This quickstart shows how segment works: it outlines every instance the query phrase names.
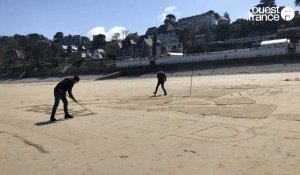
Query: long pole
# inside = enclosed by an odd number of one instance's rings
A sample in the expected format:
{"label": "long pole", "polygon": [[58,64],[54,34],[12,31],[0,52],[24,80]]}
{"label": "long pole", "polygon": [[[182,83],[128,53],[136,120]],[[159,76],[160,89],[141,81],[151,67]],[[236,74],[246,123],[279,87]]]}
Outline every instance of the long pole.
{"label": "long pole", "polygon": [[70,98],[71,99],[76,103],[91,113],[94,113],[88,109],[84,106],[78,102],[73,100],[72,98],[66,94],[66,96]]}
{"label": "long pole", "polygon": [[88,109],[84,106],[78,102],[76,102],[77,104],[81,106],[85,109],[91,113],[94,113]]}
{"label": "long pole", "polygon": [[192,68],[191,80],[190,85],[190,95],[192,92],[192,85],[193,73],[194,65]]}

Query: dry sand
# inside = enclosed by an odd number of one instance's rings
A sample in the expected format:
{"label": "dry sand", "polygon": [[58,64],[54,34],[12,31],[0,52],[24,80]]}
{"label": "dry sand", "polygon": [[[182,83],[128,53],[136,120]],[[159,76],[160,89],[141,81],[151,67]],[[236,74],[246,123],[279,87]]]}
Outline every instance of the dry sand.
{"label": "dry sand", "polygon": [[[286,73],[219,75],[209,76],[194,76],[192,94],[189,93],[190,77],[186,76],[169,76],[166,86],[169,94],[165,96],[159,95],[155,97],[151,96],[156,84],[155,76],[148,75],[136,78],[121,78],[113,80],[101,81],[83,80],[73,88],[74,96],[95,114],[90,114],[77,104],[69,102],[70,113],[75,115],[75,119],[63,120],[62,102],[58,109],[57,118],[62,120],[54,123],[48,122],[54,100],[53,89],[57,82],[16,83],[0,85],[0,174],[7,175],[41,174],[52,175],[60,174],[125,175],[183,175],[298,175],[300,170],[300,82],[296,78],[300,76],[300,72]],[[158,94],[164,94],[160,88]]]}

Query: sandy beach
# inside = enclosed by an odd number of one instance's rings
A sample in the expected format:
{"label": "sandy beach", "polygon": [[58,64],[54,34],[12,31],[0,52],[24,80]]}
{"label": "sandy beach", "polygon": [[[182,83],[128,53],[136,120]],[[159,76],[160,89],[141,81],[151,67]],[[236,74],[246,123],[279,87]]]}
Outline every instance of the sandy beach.
{"label": "sandy beach", "polygon": [[2,80],[0,86],[0,167],[2,175],[20,175],[28,174],[65,175],[69,174],[80,175],[167,175],[290,175],[297,175],[300,171],[300,80],[300,64],[285,65],[281,64],[194,71],[192,90],[190,94],[191,71],[173,73],[169,73],[166,87],[169,95],[165,96],[160,88],[156,97],[152,96],[157,81],[154,73],[137,77],[125,77],[102,81],[94,81],[95,76],[83,76],[82,80],[73,87],[73,94],[78,100],[94,113],[90,113],[74,102],[69,101],[69,111],[76,117],[67,120],[63,119],[63,108],[61,102],[57,112],[56,118],[61,120],[54,122],[49,122],[50,113],[54,102],[53,89],[61,77],[57,78],[13,80]]}

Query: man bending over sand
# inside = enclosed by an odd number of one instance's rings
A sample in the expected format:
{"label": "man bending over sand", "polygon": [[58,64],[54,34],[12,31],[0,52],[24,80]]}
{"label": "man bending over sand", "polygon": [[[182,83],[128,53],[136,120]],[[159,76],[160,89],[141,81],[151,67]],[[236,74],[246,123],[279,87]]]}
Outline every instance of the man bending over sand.
{"label": "man bending over sand", "polygon": [[68,113],[68,102],[66,97],[66,93],[68,90],[69,97],[75,102],[77,102],[72,93],[72,89],[74,85],[74,84],[78,83],[80,79],[79,78],[78,76],[72,76],[74,77],[64,79],[60,82],[57,85],[54,89],[54,92],[55,102],[53,106],[52,113],[50,119],[50,121],[56,121],[55,114],[60,101],[61,100],[63,101],[64,105],[64,110],[65,116],[63,116],[67,119],[68,118],[73,118],[73,116]]}

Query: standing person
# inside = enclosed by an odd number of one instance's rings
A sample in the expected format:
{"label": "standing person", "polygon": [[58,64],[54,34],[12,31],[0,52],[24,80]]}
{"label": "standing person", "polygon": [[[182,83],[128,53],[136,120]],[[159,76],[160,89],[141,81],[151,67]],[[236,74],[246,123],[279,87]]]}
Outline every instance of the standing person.
{"label": "standing person", "polygon": [[73,116],[68,113],[68,102],[66,98],[66,93],[68,90],[69,97],[75,102],[77,102],[72,93],[72,89],[74,85],[75,84],[79,82],[80,78],[77,76],[73,76],[73,77],[62,79],[64,80],[60,81],[54,89],[54,91],[55,103],[54,103],[50,119],[50,121],[56,121],[55,114],[60,101],[61,100],[63,101],[64,105],[64,110],[65,116],[63,116],[67,119],[68,118],[73,118]]}
{"label": "standing person", "polygon": [[167,93],[164,87],[164,83],[166,82],[167,78],[166,74],[161,70],[157,72],[157,78],[158,80],[155,92],[152,93],[155,95],[156,95],[159,85],[161,85],[162,88],[164,92],[164,95],[167,95]]}

